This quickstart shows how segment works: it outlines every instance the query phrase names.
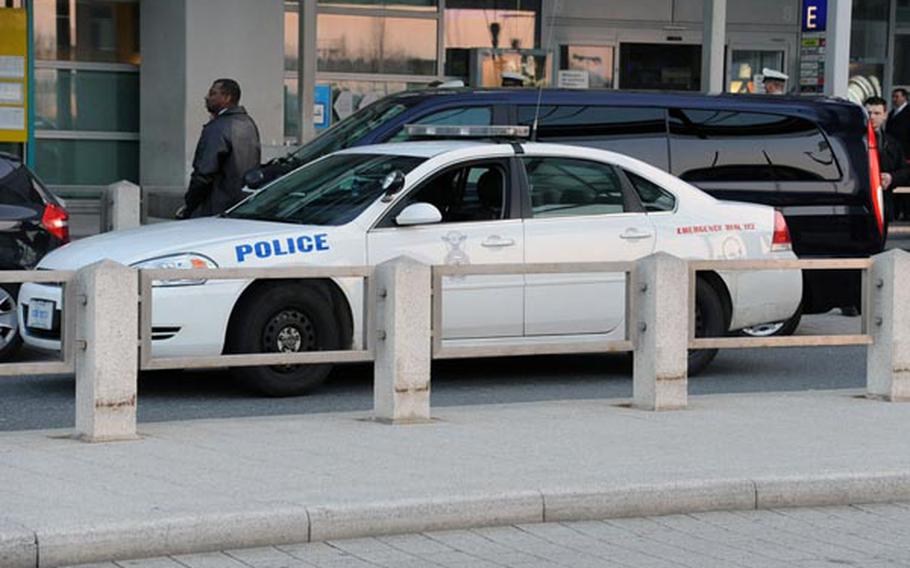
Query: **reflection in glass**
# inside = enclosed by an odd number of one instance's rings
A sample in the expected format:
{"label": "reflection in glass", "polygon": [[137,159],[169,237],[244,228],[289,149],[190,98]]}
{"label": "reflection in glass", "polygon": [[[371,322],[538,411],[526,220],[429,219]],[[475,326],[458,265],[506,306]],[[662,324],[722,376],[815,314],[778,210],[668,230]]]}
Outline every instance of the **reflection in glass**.
{"label": "reflection in glass", "polygon": [[670,109],[671,152],[673,159],[673,174],[689,182],[818,181],[840,179],[840,171],[830,146],[824,136],[812,122],[796,117],[772,114],[696,109]]}
{"label": "reflection in glass", "polygon": [[129,73],[47,69],[40,68],[35,70],[36,84],[36,129],[135,132],[139,131],[139,74]]}
{"label": "reflection in glass", "polygon": [[740,94],[762,92],[762,87],[755,82],[755,76],[761,74],[763,69],[768,68],[783,71],[784,52],[780,50],[733,50],[731,57],[731,64],[727,86],[727,92]]}
{"label": "reflection in glass", "polygon": [[910,35],[900,34],[896,34],[894,43],[895,47],[894,52],[894,72],[893,83],[896,85],[905,85],[910,84]]}
{"label": "reflection in glass", "polygon": [[665,44],[647,44],[623,43],[620,47],[620,89],[669,90],[698,91],[701,87],[701,45]]}
{"label": "reflection in glass", "polygon": [[37,59],[125,63],[138,65],[140,61],[139,34],[139,4],[132,2],[76,0],[34,0],[35,55]]}
{"label": "reflection in glass", "polygon": [[139,164],[139,141],[57,140],[39,139],[36,144],[36,170],[40,178],[49,185],[106,185],[119,180],[127,180],[138,184]]}
{"label": "reflection in glass", "polygon": [[852,9],[850,55],[851,59],[884,59],[887,54],[888,32],[888,21],[890,5],[890,0],[864,0],[860,2],[852,2]]}
{"label": "reflection in glass", "polygon": [[478,47],[524,49],[536,48],[535,40],[536,12],[531,10],[465,9],[447,8],[445,12],[445,48],[473,48]]}
{"label": "reflection in glass", "polygon": [[317,24],[317,67],[319,71],[338,72],[431,75],[436,74],[436,20],[415,18],[359,16],[327,14],[319,14]]}
{"label": "reflection in glass", "polygon": [[437,0],[318,0],[318,4],[343,7],[360,7],[373,8],[396,9],[426,11],[436,11],[437,4]]}
{"label": "reflection in glass", "polygon": [[610,46],[561,46],[560,63],[560,70],[586,71],[588,75],[589,87],[594,88],[613,88],[613,80],[614,48]]}

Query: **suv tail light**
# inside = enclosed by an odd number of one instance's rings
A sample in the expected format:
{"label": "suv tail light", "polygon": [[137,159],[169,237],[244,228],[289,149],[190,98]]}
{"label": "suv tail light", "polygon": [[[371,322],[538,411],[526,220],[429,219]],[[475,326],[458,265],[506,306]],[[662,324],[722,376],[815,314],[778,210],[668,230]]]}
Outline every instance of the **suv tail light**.
{"label": "suv tail light", "polygon": [[781,212],[775,209],[775,215],[774,230],[771,247],[771,252],[792,251],[792,243],[790,233],[785,219]]}
{"label": "suv tail light", "polygon": [[884,238],[884,217],[883,196],[881,184],[880,166],[876,135],[871,121],[867,121],[867,128],[869,168],[870,187],[873,209],[880,235]]}
{"label": "suv tail light", "polygon": [[66,210],[59,206],[49,202],[45,207],[42,219],[42,225],[50,234],[64,243],[69,242],[69,235],[68,222],[69,216]]}

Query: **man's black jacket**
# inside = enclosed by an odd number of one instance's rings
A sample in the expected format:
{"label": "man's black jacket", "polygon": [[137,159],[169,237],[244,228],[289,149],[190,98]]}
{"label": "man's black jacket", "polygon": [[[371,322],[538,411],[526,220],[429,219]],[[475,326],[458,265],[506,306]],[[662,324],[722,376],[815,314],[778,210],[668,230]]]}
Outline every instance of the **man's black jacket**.
{"label": "man's black jacket", "polygon": [[193,169],[185,199],[187,217],[198,217],[215,215],[223,212],[243,198],[243,176],[250,169],[259,166],[261,150],[258,128],[242,106],[229,108],[208,122],[204,127],[195,151]]}
{"label": "man's black jacket", "polygon": [[893,110],[889,113],[885,128],[886,133],[896,139],[900,145],[904,153],[903,155],[905,159],[910,159],[910,104],[901,111],[895,115]]}
{"label": "man's black jacket", "polygon": [[878,130],[877,137],[881,172],[890,174],[892,177],[892,182],[889,189],[910,184],[910,166],[905,160],[901,145],[895,138],[884,132]]}

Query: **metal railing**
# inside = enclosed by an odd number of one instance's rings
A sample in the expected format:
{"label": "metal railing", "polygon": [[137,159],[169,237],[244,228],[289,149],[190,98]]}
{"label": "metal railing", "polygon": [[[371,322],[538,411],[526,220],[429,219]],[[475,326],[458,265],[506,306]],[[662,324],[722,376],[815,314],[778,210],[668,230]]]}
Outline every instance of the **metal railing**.
{"label": "metal railing", "polygon": [[[689,335],[688,345],[690,349],[709,349],[829,346],[870,345],[874,340],[869,333],[871,322],[869,275],[873,261],[869,259],[812,259],[810,260],[722,260],[688,261],[689,275],[688,293]],[[861,300],[862,326],[860,334],[851,334],[761,337],[708,337],[696,338],[695,333],[696,277],[698,272],[707,271],[721,272],[735,271],[786,270],[788,269],[811,270],[861,270]]]}
{"label": "metal railing", "polygon": [[62,374],[75,372],[76,319],[75,314],[77,299],[75,288],[75,271],[32,271],[0,271],[0,283],[5,284],[34,283],[48,283],[61,285],[63,294],[63,309],[61,313],[60,328],[61,353],[62,359],[54,361],[0,363],[0,376],[14,376],[36,374]]}
{"label": "metal railing", "polygon": [[[366,266],[346,267],[300,267],[189,269],[140,269],[140,308],[139,369],[151,370],[303,364],[369,362],[374,360],[371,334],[367,332],[372,326],[376,293],[371,268]],[[263,353],[157,358],[151,356],[152,338],[153,281],[182,280],[239,280],[322,279],[327,278],[360,278],[364,280],[363,312],[363,349],[298,352],[294,353]]]}

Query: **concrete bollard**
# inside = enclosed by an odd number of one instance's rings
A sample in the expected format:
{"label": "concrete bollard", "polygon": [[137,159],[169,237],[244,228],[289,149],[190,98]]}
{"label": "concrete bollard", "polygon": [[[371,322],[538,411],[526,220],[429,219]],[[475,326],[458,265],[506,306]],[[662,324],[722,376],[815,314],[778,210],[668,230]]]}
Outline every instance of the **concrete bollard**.
{"label": "concrete bollard", "polygon": [[392,423],[417,423],[430,421],[431,309],[431,267],[408,257],[401,256],[378,265],[375,270],[376,288],[378,296],[375,300],[375,319],[377,334],[373,339],[375,347],[374,380],[374,416],[376,420]]}
{"label": "concrete bollard", "polygon": [[136,425],[138,348],[138,272],[110,260],[103,260],[77,271],[75,282],[77,296],[75,365],[76,377],[76,433],[79,438],[91,442],[136,439]]}
{"label": "concrete bollard", "polygon": [[867,348],[867,396],[891,401],[910,402],[910,285],[910,253],[902,250],[893,250],[873,256],[873,265],[869,282],[872,289],[872,307],[870,331],[874,342]]}
{"label": "concrete bollard", "polygon": [[102,232],[121,230],[139,227],[141,223],[141,188],[135,184],[122,180],[106,186],[104,200],[104,207],[102,213]]}
{"label": "concrete bollard", "polygon": [[635,266],[632,282],[633,289],[627,292],[633,295],[631,330],[634,349],[633,388],[633,406],[648,410],[666,410],[681,409],[687,407],[687,393],[688,301],[688,267],[685,261],[665,253],[656,253],[638,261]]}

